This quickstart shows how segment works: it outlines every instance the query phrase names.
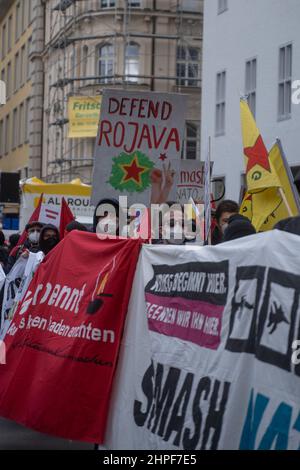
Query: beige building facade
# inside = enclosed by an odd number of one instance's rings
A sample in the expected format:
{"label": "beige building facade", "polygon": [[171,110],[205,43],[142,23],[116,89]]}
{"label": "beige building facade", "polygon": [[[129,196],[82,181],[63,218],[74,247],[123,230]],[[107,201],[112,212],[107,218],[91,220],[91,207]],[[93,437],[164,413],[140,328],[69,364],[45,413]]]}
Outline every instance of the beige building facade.
{"label": "beige building facade", "polygon": [[44,42],[44,8],[42,0],[1,0],[0,7],[0,78],[6,85],[6,103],[0,107],[0,172],[19,172],[21,178],[41,175],[42,140],[43,98],[43,63],[40,57]]}
{"label": "beige building facade", "polygon": [[63,0],[45,0],[45,44],[43,52],[44,82],[44,103],[41,177],[49,182],[67,181],[79,177],[86,183],[90,183],[92,174],[94,139],[90,137],[76,138],[68,138],[68,119],[67,106],[69,98],[73,96],[101,96],[105,88],[119,88],[131,90],[184,93],[188,95],[188,105],[183,158],[200,158],[201,60],[202,56],[203,0],[89,0],[81,1]]}

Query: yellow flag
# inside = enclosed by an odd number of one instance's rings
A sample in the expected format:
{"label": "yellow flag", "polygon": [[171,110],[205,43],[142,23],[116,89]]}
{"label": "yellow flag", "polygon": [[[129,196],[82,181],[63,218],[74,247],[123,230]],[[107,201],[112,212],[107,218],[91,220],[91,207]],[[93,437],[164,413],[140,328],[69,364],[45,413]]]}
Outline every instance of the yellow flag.
{"label": "yellow flag", "polygon": [[246,193],[243,201],[241,205],[240,213],[249,218],[257,231],[264,231],[271,230],[276,223],[292,215],[295,216],[300,214],[300,202],[299,195],[294,185],[290,169],[289,168],[279,140],[275,143],[269,154],[269,159],[276,173],[285,196],[286,202],[282,197],[278,188],[268,188],[260,192],[253,194]]}
{"label": "yellow flag", "polygon": [[246,100],[242,99],[241,98],[240,104],[242,132],[244,152],[247,184],[247,189],[249,193],[254,193],[270,187],[280,187],[280,182],[269,159],[269,155],[250,109]]}

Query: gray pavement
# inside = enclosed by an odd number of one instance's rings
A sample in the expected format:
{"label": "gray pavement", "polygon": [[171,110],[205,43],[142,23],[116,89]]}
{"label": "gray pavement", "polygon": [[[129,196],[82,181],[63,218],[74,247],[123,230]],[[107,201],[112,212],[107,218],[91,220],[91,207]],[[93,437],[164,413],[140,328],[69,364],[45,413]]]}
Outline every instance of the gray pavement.
{"label": "gray pavement", "polygon": [[92,450],[94,446],[91,444],[74,441],[71,441],[57,438],[36,432],[10,421],[0,418],[0,450],[75,450]]}

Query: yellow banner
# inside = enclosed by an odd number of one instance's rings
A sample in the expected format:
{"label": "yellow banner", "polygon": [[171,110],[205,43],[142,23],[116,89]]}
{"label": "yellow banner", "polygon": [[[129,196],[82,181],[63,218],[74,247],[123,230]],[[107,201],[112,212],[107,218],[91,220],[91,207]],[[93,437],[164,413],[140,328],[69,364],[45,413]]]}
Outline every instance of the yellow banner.
{"label": "yellow banner", "polygon": [[100,116],[101,100],[101,96],[88,97],[86,96],[69,97],[68,104],[68,112],[69,128],[68,137],[73,138],[96,137],[97,135],[98,125]]}

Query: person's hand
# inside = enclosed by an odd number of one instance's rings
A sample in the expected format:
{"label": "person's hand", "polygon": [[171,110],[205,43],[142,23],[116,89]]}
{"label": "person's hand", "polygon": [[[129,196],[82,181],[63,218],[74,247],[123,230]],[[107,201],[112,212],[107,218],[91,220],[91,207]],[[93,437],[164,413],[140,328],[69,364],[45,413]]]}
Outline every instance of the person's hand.
{"label": "person's hand", "polygon": [[150,175],[151,183],[151,198],[150,202],[151,204],[155,204],[159,203],[159,200],[163,176],[161,169],[155,168],[151,171]]}
{"label": "person's hand", "polygon": [[163,175],[161,170],[157,168],[155,168],[151,171],[150,175],[151,183],[154,184],[161,184],[162,182],[162,175]]}
{"label": "person's hand", "polygon": [[20,257],[25,258],[23,259],[28,259],[29,257],[29,250],[27,249],[24,251],[23,251]]}

